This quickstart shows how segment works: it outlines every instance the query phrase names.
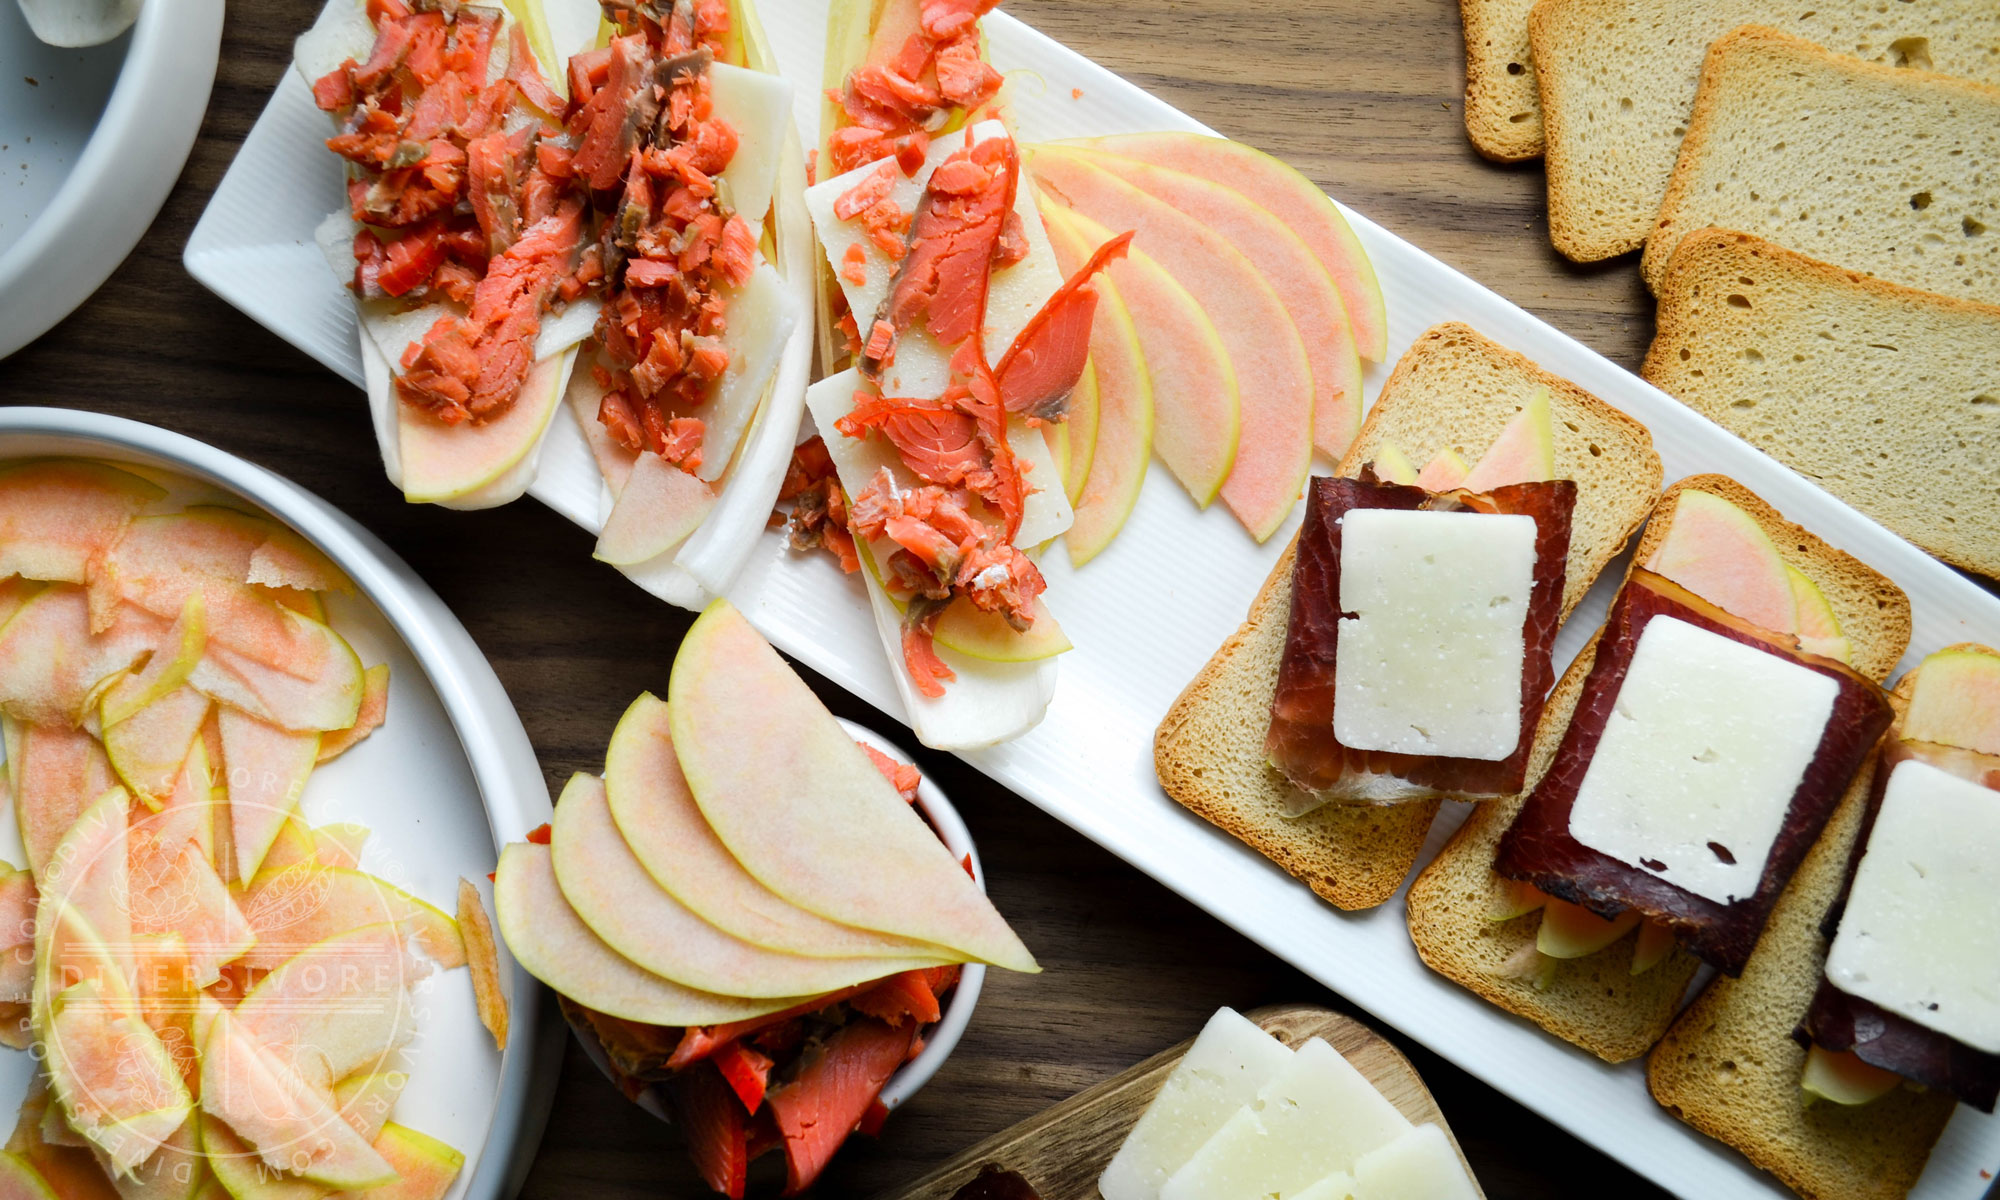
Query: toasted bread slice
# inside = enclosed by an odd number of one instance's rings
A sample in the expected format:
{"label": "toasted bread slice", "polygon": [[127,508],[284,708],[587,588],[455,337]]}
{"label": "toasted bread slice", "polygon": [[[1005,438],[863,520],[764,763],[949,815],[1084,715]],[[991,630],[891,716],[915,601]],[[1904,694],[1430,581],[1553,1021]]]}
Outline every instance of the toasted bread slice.
{"label": "toasted bread slice", "polygon": [[[1639,248],[1651,228],[1694,108],[1704,53],[1714,40],[1747,23],[1769,26],[1858,59],[2000,83],[2000,8],[1985,0],[1931,0],[1883,5],[1877,0],[1824,0],[1791,6],[1775,0],[1543,0],[1533,8],[1529,33],[1545,128],[1550,232],[1557,250],[1577,261],[1597,261]],[[1745,115],[1775,130],[1777,113],[1760,111]]]}
{"label": "toasted bread slice", "polygon": [[[1540,918],[1537,913],[1501,922],[1488,918],[1502,904],[1503,882],[1491,869],[1499,841],[1524,802],[1518,797],[1481,805],[1412,884],[1407,901],[1409,927],[1420,957],[1434,970],[1500,1006],[1611,1062],[1626,1061],[1646,1052],[1666,1030],[1698,965],[1694,957],[1677,947],[1666,960],[1638,977],[1629,973],[1633,939],[1628,937],[1597,954],[1558,963],[1547,985],[1500,969],[1534,942]],[[1764,526],[1786,561],[1820,586],[1854,648],[1854,668],[1880,681],[1901,657],[1910,637],[1908,598],[1887,578],[1785,519],[1757,496],[1726,476],[1706,475],[1678,480],[1661,499],[1632,560],[1643,565],[1664,538],[1681,491],[1698,488],[1731,501]],[[1595,657],[1595,637],[1558,681],[1545,710],[1528,776],[1531,789],[1552,763]]]}
{"label": "toasted bread slice", "polygon": [[[1173,705],[1155,735],[1155,770],[1168,795],[1304,880],[1321,896],[1342,909],[1368,908],[1387,900],[1407,875],[1440,804],[1436,799],[1381,806],[1324,805],[1296,819],[1284,816],[1293,788],[1266,760],[1263,744],[1289,620],[1295,540],[1274,566],[1239,630],[1227,640]],[[1645,428],[1579,388],[1458,323],[1426,331],[1399,361],[1339,469],[1355,475],[1387,438],[1420,462],[1448,448],[1474,461],[1540,386],[1550,389],[1558,473],[1579,483],[1563,606],[1565,616],[1645,517],[1657,492],[1662,469]]]}
{"label": "toasted bread slice", "polygon": [[[1850,792],[1782,897],[1740,978],[1717,977],[1673,1024],[1647,1060],[1648,1085],[1656,1100],[1688,1124],[1732,1146],[1809,1200],[1900,1200],[1915,1184],[1956,1103],[1949,1093],[1901,1087],[1867,1105],[1805,1104],[1800,1084],[1806,1053],[1791,1037],[1820,983],[1829,946],[1819,927],[1841,892],[1851,851],[1862,824],[1871,768]],[[1906,673],[1891,697],[1899,709],[1907,704],[1917,672]]]}
{"label": "toasted bread slice", "polygon": [[1704,63],[1692,117],[1645,249],[1641,269],[1657,294],[1673,251],[1684,236],[1708,225],[1742,230],[1818,259],[1915,288],[2000,304],[2000,182],[1991,165],[2000,161],[2000,87],[1847,58],[1768,27],[1746,26],[1716,41]]}
{"label": "toasted bread slice", "polygon": [[1709,228],[1681,241],[1663,283],[1655,339],[1641,371],[1648,380],[1949,563],[2000,578],[2000,513],[1990,501],[2000,484],[2000,308],[1907,288],[1814,260],[1745,234]]}
{"label": "toasted bread slice", "polygon": [[1535,0],[1460,0],[1466,59],[1465,125],[1474,147],[1487,158],[1502,162],[1527,161],[1543,154],[1543,126],[1528,33],[1528,17]]}

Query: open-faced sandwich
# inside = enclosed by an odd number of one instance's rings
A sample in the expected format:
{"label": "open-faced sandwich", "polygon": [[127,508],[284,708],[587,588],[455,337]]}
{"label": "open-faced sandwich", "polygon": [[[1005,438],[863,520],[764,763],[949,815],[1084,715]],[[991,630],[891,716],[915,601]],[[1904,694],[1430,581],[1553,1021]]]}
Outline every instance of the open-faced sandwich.
{"label": "open-faced sandwich", "polygon": [[1429,967],[1611,1062],[1636,1057],[1659,1040],[1701,960],[1730,976],[1741,972],[1780,895],[1846,795],[1867,789],[1865,763],[1891,712],[1877,684],[1903,653],[1910,631],[1908,601],[1890,581],[1795,525],[1727,477],[1698,476],[1680,481],[1661,500],[1603,629],[1571,665],[1546,706],[1554,737],[1537,756],[1526,796],[1476,811],[1410,888],[1408,921],[1417,949]]}
{"label": "open-faced sandwich", "polygon": [[527,0],[502,7],[334,0],[297,46],[296,65],[340,130],[327,144],[344,162],[348,202],[318,232],[329,263],[356,296],[367,389],[386,472],[410,500],[475,509],[513,501],[534,481],[542,442],[566,393],[613,496],[595,552],[669,600],[696,607],[730,580],[765,522],[789,461],[810,350],[806,322],[810,255],[790,97],[747,0],[604,5],[584,0]]}
{"label": "open-faced sandwich", "polygon": [[1588,394],[1461,325],[1443,325],[1423,335],[1397,366],[1335,477],[1313,480],[1304,526],[1253,604],[1249,618],[1176,702],[1155,737],[1156,770],[1168,795],[1276,861],[1343,909],[1385,901],[1407,874],[1443,797],[1492,801],[1519,794],[1526,778],[1559,625],[1650,509],[1661,470],[1644,429]]}
{"label": "open-faced sandwich", "polygon": [[546,832],[503,850],[494,890],[501,933],[523,967],[561,994],[573,1024],[599,1047],[631,1094],[657,1085],[681,1122],[699,1170],[716,1191],[741,1198],[750,1161],[781,1149],[789,1195],[807,1188],[852,1131],[876,1128],[886,1115],[875,1102],[890,1076],[918,1053],[964,963],[984,962],[1029,972],[1040,968],[971,876],[911,802],[921,783],[914,768],[856,742],[738,612],[720,600],[695,622],[675,659],[666,702],[647,694],[632,704],[611,738],[602,775],[573,776]]}
{"label": "open-faced sandwich", "polygon": [[1883,743],[1870,787],[1847,797],[1772,914],[1740,977],[1717,978],[1673,1025],[1647,1060],[1653,1096],[1690,1124],[1729,1143],[1803,1195],[1891,1199],[1907,1194],[1958,1102],[1991,1113],[2000,1085],[2000,1019],[1994,983],[2000,948],[1994,861],[2000,841],[2000,651],[1962,644],[1931,655],[1901,679],[1892,698],[1898,714]]}

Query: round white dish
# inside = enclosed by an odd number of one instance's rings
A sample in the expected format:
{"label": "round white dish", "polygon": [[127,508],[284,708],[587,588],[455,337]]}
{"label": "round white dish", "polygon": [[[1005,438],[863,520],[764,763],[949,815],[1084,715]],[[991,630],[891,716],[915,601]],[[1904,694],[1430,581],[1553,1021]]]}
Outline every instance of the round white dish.
{"label": "round white dish", "polygon": [[[313,774],[301,804],[310,821],[356,821],[373,829],[360,866],[452,912],[460,876],[485,886],[500,847],[550,819],[552,808],[540,766],[501,685],[472,639],[430,588],[379,540],[316,496],[260,467],[181,435],[120,418],[69,410],[0,407],[0,461],[58,455],[87,457],[175,473],[193,482],[182,490],[191,501],[208,487],[250,503],[305,536],[350,575],[360,595],[328,598],[332,620],[366,661],[391,663],[391,691],[387,721],[368,740]],[[395,1119],[461,1149],[467,1162],[449,1195],[454,1200],[500,1200],[518,1193],[546,1122],[561,1054],[558,1012],[547,991],[513,963],[503,943],[499,948],[512,1025],[509,1048],[501,1055],[477,1019],[466,971],[435,975],[419,998],[415,1061]],[[29,1055],[0,1055],[0,1121],[7,1121],[31,1075]],[[0,824],[6,838],[14,837],[10,819]]]}
{"label": "round white dish", "polygon": [[224,0],[147,0],[133,28],[102,46],[71,50],[46,46],[32,35],[16,3],[0,4],[0,184],[0,259],[0,357],[8,356],[63,319],[101,286],[149,227],[185,163],[199,129],[216,73]]}
{"label": "round white dish", "polygon": [[[938,1022],[926,1031],[924,1048],[890,1078],[877,1099],[890,1112],[910,1099],[935,1075],[960,1041],[977,1005],[987,970],[986,964],[966,963]],[[983,892],[987,882],[968,828],[941,789],[925,774],[921,780],[917,806],[955,857],[970,858],[973,877]],[[895,743],[859,723],[837,718],[850,735],[904,764],[913,761]],[[614,1083],[618,1079],[600,1042],[573,1027],[572,1032],[591,1061]],[[632,1098],[635,1104],[662,1121],[672,1120],[658,1087],[648,1087]]]}

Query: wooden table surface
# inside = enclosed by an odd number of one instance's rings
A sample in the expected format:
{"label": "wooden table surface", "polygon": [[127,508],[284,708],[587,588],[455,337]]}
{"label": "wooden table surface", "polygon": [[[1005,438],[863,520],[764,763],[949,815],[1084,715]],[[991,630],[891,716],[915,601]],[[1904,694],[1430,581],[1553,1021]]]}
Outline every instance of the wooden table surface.
{"label": "wooden table surface", "polygon": [[[360,520],[409,560],[451,605],[491,660],[520,711],[552,789],[576,769],[597,769],[613,723],[635,693],[660,687],[690,615],[657,602],[589,558],[591,538],[532,500],[474,515],[405,504],[383,479],[361,395],[192,281],[179,264],[184,242],[318,7],[318,0],[230,0],[216,86],[199,143],[154,228],[102,291],[40,341],[0,363],[0,403],[72,406],[123,415],[190,434],[289,476]],[[1478,159],[1463,136],[1460,28],[1455,0],[1008,0],[1008,10],[1219,130],[1281,156],[1367,215],[1628,367],[1637,367],[1652,330],[1635,257],[1592,268],[1571,267],[1548,247],[1540,165],[1497,167]],[[890,1122],[879,1142],[856,1138],[824,1178],[821,1196],[868,1196],[1194,1033],[1213,1008],[1306,1000],[1353,1008],[1108,853],[951,758],[927,753],[921,763],[955,799],[981,845],[996,901],[1047,967],[1032,979],[995,972],[964,1043],[933,1083]],[[527,1197],[701,1196],[673,1134],[623,1101],[571,1046]],[[1421,1047],[1391,1034],[1426,1076],[1491,1198],[1665,1194]],[[888,722],[822,680],[813,683],[838,713],[881,726]],[[788,0],[762,0],[765,21],[781,20]]]}

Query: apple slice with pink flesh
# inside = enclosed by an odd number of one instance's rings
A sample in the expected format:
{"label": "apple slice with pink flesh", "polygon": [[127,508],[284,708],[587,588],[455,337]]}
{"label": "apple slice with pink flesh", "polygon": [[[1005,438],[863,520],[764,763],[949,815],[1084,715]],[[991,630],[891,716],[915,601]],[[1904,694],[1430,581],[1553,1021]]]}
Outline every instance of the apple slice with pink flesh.
{"label": "apple slice with pink flesh", "polygon": [[1152,257],[1194,296],[1224,342],[1238,381],[1254,380],[1257,386],[1240,388],[1241,426],[1236,460],[1220,492],[1224,502],[1259,542],[1276,532],[1300,498],[1312,456],[1313,382],[1305,347],[1287,312],[1285,297],[1226,238],[1198,220],[1070,153],[1035,147],[1028,152],[1028,166],[1041,186],[1075,210],[1113,231],[1135,230],[1134,247]]}
{"label": "apple slice with pink flesh", "polygon": [[1916,684],[1899,732],[1904,739],[1939,743],[1985,754],[2000,754],[2000,656],[1982,647],[1958,646],[1931,654],[1921,662]]}
{"label": "apple slice with pink flesh", "polygon": [[166,496],[164,489],[135,475],[103,464],[74,460],[50,460],[14,465],[0,470],[0,577],[19,575],[31,579],[83,584],[89,582],[103,553],[119,540],[128,523],[144,506]]}
{"label": "apple slice with pink flesh", "polygon": [[689,790],[675,753],[667,703],[644,692],[628,708],[614,730],[606,753],[604,783],[611,811],[625,842],[659,885],[709,923],[741,939],[784,953],[821,957],[929,957],[943,962],[948,953],[940,947],[832,922],[788,902],[750,876],[715,835]]}
{"label": "apple slice with pink flesh", "polygon": [[100,698],[98,705],[102,724],[107,728],[124,721],[155,702],[181,688],[203,653],[207,642],[206,609],[200,592],[189,597],[180,614],[142,668],[119,679]]}
{"label": "apple slice with pink flesh", "polygon": [[316,762],[319,745],[318,733],[294,733],[223,706],[217,713],[221,743],[223,776],[229,789],[231,830],[238,879],[252,879],[283,823],[295,812],[306,783]]}
{"label": "apple slice with pink flesh", "polygon": [[241,959],[251,969],[271,969],[348,929],[391,923],[409,935],[424,953],[446,970],[465,964],[464,951],[456,924],[448,914],[378,877],[357,869],[329,866],[310,859],[260,873],[241,889],[240,903],[258,941]]}
{"label": "apple slice with pink flesh", "polygon": [[1089,147],[1191,173],[1238,191],[1273,214],[1304,242],[1338,287],[1360,355],[1369,362],[1387,361],[1387,315],[1374,267],[1338,206],[1315,184],[1285,162],[1245,144],[1227,139],[1178,131],[1121,134],[1062,143]]}
{"label": "apple slice with pink flesh", "polygon": [[265,539],[254,549],[244,581],[260,586],[310,592],[336,591],[351,594],[356,590],[352,581],[320,550],[290,528],[266,521],[271,528]]}
{"label": "apple slice with pink flesh", "polygon": [[183,1122],[147,1160],[137,1166],[130,1175],[114,1175],[108,1155],[93,1148],[99,1165],[103,1167],[119,1200],[197,1200],[198,1187],[208,1176],[201,1155],[198,1113],[191,1111]]}
{"label": "apple slice with pink flesh", "polygon": [[0,579],[0,628],[4,626],[27,602],[43,588],[43,582],[20,576]]}
{"label": "apple slice with pink flesh", "polygon": [[246,994],[233,1013],[245,1031],[316,1087],[327,1087],[405,1044],[416,1032],[410,990],[429,970],[405,950],[403,929],[387,923],[360,926],[306,948],[282,963]]}
{"label": "apple slice with pink flesh", "polygon": [[96,942],[84,950],[84,957],[94,962],[94,955],[107,950],[115,956],[131,937],[129,850],[131,801],[124,789],[113,787],[89,803],[77,817],[49,857],[38,880],[37,953],[41,969],[61,974],[73,964],[65,963],[59,947],[50,946],[63,916],[72,915]]}
{"label": "apple slice with pink flesh", "polygon": [[500,932],[517,962],[533,976],[566,998],[608,1015],[647,1024],[682,1026],[726,1023],[780,1011],[811,998],[755,1000],[698,992],[646,971],[616,953],[585,925],[564,898],[553,871],[548,846],[519,842],[503,848],[495,878],[495,910]]}
{"label": "apple slice with pink flesh", "polygon": [[222,704],[269,723],[297,732],[325,732],[351,728],[356,723],[366,688],[363,667],[351,647],[332,627],[290,610],[283,610],[286,619],[294,623],[301,634],[320,641],[326,651],[318,674],[304,678],[269,666],[212,642],[189,676],[189,683]]}
{"label": "apple slice with pink flesh", "polygon": [[176,1061],[134,1008],[107,995],[108,980],[92,976],[68,988],[57,997],[44,1042],[47,1067],[55,1095],[72,1127],[106,1154],[117,1173],[129,1172],[145,1161],[185,1123],[193,1104]]}
{"label": "apple slice with pink flesh", "polygon": [[337,822],[313,827],[310,831],[317,861],[328,867],[353,869],[358,867],[364,847],[372,832],[367,826],[349,822]]}
{"label": "apple slice with pink flesh", "polygon": [[251,1032],[233,1013],[223,1008],[214,1013],[202,1052],[201,1105],[204,1112],[222,1120],[272,1168],[296,1173],[307,1181],[335,1188],[356,1189],[375,1187],[395,1181],[396,1171],[335,1110],[329,1093],[315,1088]]}
{"label": "apple slice with pink flesh", "polygon": [[1038,971],[1034,958],[937,836],[901,797],[808,688],[733,606],[718,600],[697,619],[683,641],[670,675],[669,702],[673,741],[691,792],[717,836],[752,876],[792,903],[834,921],[944,946],[978,960],[1017,970]]}
{"label": "apple slice with pink flesh", "polygon": [[19,719],[41,723],[80,724],[93,693],[162,644],[169,622],[123,607],[114,622],[102,633],[92,634],[86,593],[73,585],[57,584],[42,589],[0,629],[0,709]]}
{"label": "apple slice with pink flesh", "polygon": [[59,1200],[58,1196],[38,1171],[24,1158],[13,1152],[0,1151],[0,1200]]}
{"label": "apple slice with pink flesh", "polygon": [[[1099,392],[1094,363],[1088,359],[1067,402],[1065,420],[1045,423],[1042,429],[1047,446],[1061,476],[1063,487],[1073,506],[1079,497],[1087,479],[1097,431],[1100,403]],[[1098,303],[1102,304],[1102,290],[1100,285]]]}
{"label": "apple slice with pink flesh", "polygon": [[[32,1076],[9,1147],[14,1148],[9,1152],[29,1164],[47,1184],[58,1200],[121,1200],[101,1167],[85,1146],[86,1141],[69,1129],[48,1089],[43,1075]],[[44,1137],[45,1122],[64,1131],[65,1142],[54,1142]]]}
{"label": "apple slice with pink flesh", "polygon": [[0,1002],[17,1003],[30,1001],[34,969],[35,914],[38,897],[32,874],[0,862]]}
{"label": "apple slice with pink flesh", "polygon": [[1432,492],[1448,491],[1462,486],[1472,467],[1454,450],[1446,448],[1435,455],[1416,473],[1412,481],[1417,486]]}
{"label": "apple slice with pink flesh", "polygon": [[[1073,499],[1075,517],[1065,540],[1073,565],[1080,566],[1097,556],[1115,538],[1135,505],[1152,455],[1155,418],[1152,382],[1134,323],[1122,292],[1107,271],[1093,280],[1099,296],[1091,333],[1090,362],[1096,409],[1090,460]],[[1092,250],[1070,213],[1048,204],[1042,211],[1060,270],[1068,277],[1088,260]]]}
{"label": "apple slice with pink flesh", "polygon": [[1663,962],[1677,944],[1677,939],[1671,926],[1651,918],[1642,918],[1639,925],[1629,972],[1633,976],[1642,974]]}
{"label": "apple slice with pink flesh", "polygon": [[191,687],[181,686],[114,724],[106,722],[103,732],[104,747],[111,764],[136,799],[155,811],[173,793],[183,765],[212,704],[208,697]]}
{"label": "apple slice with pink flesh", "polygon": [[1554,446],[1550,392],[1543,386],[1538,387],[1522,409],[1506,424],[1459,485],[1469,491],[1479,492],[1514,483],[1548,481],[1555,473]]}
{"label": "apple slice with pink flesh", "polygon": [[1644,566],[1739,617],[1776,632],[1787,633],[1797,630],[1797,605],[1784,560],[1763,527],[1734,503],[1712,493],[1690,488],[1679,491],[1665,536]]}
{"label": "apple slice with pink flesh", "polygon": [[[1135,247],[1098,278],[1111,280],[1127,314],[1148,376],[1155,417],[1152,448],[1199,507],[1211,503],[1231,473],[1240,446],[1241,410],[1237,374],[1222,338],[1197,299],[1158,263]],[[1041,205],[1049,229],[1064,225],[1080,238],[1086,256],[1111,239],[1112,232],[1096,222],[1045,197]]]}
{"label": "apple slice with pink flesh", "polygon": [[1867,1063],[1852,1051],[1830,1051],[1816,1042],[1808,1047],[1800,1084],[1808,1105],[1819,1099],[1846,1106],[1867,1104],[1895,1090],[1905,1081],[1898,1073]]}
{"label": "apple slice with pink flesh", "polygon": [[1586,908],[1554,897],[1548,897],[1544,903],[1542,920],[1537,933],[1536,950],[1552,958],[1571,959],[1593,954],[1618,940],[1638,925],[1641,915],[1635,910],[1625,910],[1617,918],[1606,919]]}
{"label": "apple slice with pink flesh", "polygon": [[369,1200],[441,1200],[450,1190],[464,1163],[464,1155],[447,1144],[413,1129],[391,1123],[384,1126],[374,1144],[376,1149],[398,1172],[398,1181],[368,1192]]}
{"label": "apple slice with pink flesh", "polygon": [[1787,564],[1786,571],[1792,590],[1797,616],[1797,632],[1802,650],[1851,664],[1853,644],[1842,632],[1837,616],[1823,591],[1804,573]]}
{"label": "apple slice with pink flesh", "polygon": [[717,500],[713,490],[707,483],[653,453],[641,454],[618,496],[593,549],[594,559],[622,567],[646,562],[674,550],[699,527]]}
{"label": "apple slice with pink flesh", "polygon": [[369,736],[385,720],[389,695],[390,669],[388,663],[381,663],[367,668],[363,673],[363,691],[353,724],[344,729],[329,731],[323,734],[317,762],[324,763],[342,754]]}
{"label": "apple slice with pink flesh", "polygon": [[61,725],[17,724],[9,721],[8,765],[15,810],[29,866],[39,878],[57,847],[91,801],[117,785],[117,777],[100,744],[85,731]]}
{"label": "apple slice with pink flesh", "polygon": [[271,1168],[260,1157],[255,1148],[234,1133],[219,1119],[203,1114],[199,1120],[202,1149],[220,1197],[198,1195],[196,1200],[325,1200],[333,1194],[332,1189]]}
{"label": "apple slice with pink flesh", "polygon": [[1333,280],[1298,234],[1265,208],[1223,182],[1189,173],[1185,167],[1161,165],[1100,150],[1058,145],[1045,148],[1048,154],[1075,154],[1220,234],[1244,256],[1284,301],[1284,309],[1301,339],[1311,373],[1313,446],[1334,462],[1341,458],[1360,428],[1363,402],[1362,371],[1346,310]]}
{"label": "apple slice with pink flesh", "polygon": [[197,735],[191,743],[176,774],[173,788],[157,811],[134,815],[133,836],[145,834],[165,845],[192,843],[213,864],[217,815],[212,774],[205,742]]}
{"label": "apple slice with pink flesh", "polygon": [[336,1083],[333,1090],[335,1104],[342,1117],[372,1143],[377,1139],[388,1122],[388,1117],[408,1082],[408,1072],[399,1070],[379,1070],[373,1072],[352,1074]]}
{"label": "apple slice with pink flesh", "polygon": [[576,352],[572,349],[538,360],[529,371],[510,407],[486,423],[447,425],[411,405],[395,400],[404,498],[413,503],[474,503],[483,508],[516,500],[533,480],[532,462],[553,414],[562,400]]}
{"label": "apple slice with pink flesh", "polygon": [[108,557],[102,578],[118,599],[168,621],[179,617],[193,596],[203,597],[208,639],[268,666],[308,679],[320,673],[327,651],[322,641],[298,627],[291,612],[244,578],[270,524],[230,509],[197,505],[181,512],[138,517]]}
{"label": "apple slice with pink flesh", "polygon": [[240,957],[257,939],[247,919],[201,848],[191,841],[163,842],[147,831],[135,830],[130,839],[130,910],[135,934],[179,934],[184,940],[188,965],[198,986],[205,987],[220,978],[222,966]]}
{"label": "apple slice with pink flesh", "polygon": [[1376,477],[1384,482],[1405,485],[1415,485],[1419,471],[1400,448],[1391,442],[1383,441],[1376,449],[1370,465]]}
{"label": "apple slice with pink flesh", "polygon": [[911,969],[936,965],[936,958],[811,958],[776,951],[739,939],[707,923],[660,888],[626,844],[610,812],[601,780],[580,772],[570,778],[556,807],[549,848],[559,884],[576,914],[614,950],[646,970],[696,990],[756,998],[780,997],[829,992]]}

